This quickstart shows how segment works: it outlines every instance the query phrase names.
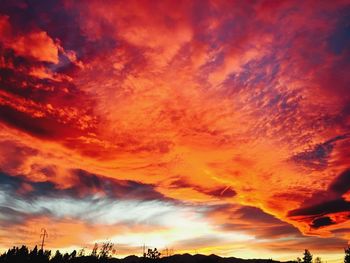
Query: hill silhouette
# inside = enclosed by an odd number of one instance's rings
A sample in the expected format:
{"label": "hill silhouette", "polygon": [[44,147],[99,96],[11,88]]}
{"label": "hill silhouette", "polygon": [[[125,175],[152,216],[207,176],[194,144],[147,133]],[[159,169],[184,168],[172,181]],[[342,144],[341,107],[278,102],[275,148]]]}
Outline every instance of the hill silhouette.
{"label": "hill silhouette", "polygon": [[[171,256],[167,257],[163,257],[155,260],[160,263],[213,263],[274,263],[280,262],[269,259],[243,259],[232,257],[226,257],[228,258],[218,256],[213,254],[211,255],[206,255],[198,254],[194,255],[188,254],[178,254]],[[119,259],[118,262],[123,263],[136,263],[149,262],[153,262],[154,260],[148,258],[139,257],[135,256],[130,256],[123,259]]]}
{"label": "hill silhouette", "polygon": [[[243,259],[232,257],[221,257],[213,254],[209,255],[195,254],[197,255],[183,254],[178,254],[166,257],[151,258],[148,254],[143,257],[139,257],[134,255],[128,256],[122,259],[110,257],[108,253],[93,253],[87,256],[86,256],[81,253],[78,254],[75,250],[69,254],[70,253],[61,254],[58,250],[53,255],[50,250],[38,250],[36,246],[31,252],[25,245],[21,247],[14,247],[0,256],[0,263],[106,263],[104,262],[112,263],[149,263],[153,262],[166,263],[277,263],[280,261],[275,261],[271,259]],[[296,262],[294,261],[290,261],[286,263]]]}
{"label": "hill silhouette", "polygon": [[[270,259],[244,259],[233,257],[221,257],[213,254],[209,255],[195,254],[196,255],[186,254],[177,254],[165,257],[160,257],[161,255],[156,248],[154,249],[148,249],[148,251],[142,258],[134,255],[128,256],[123,259],[111,257],[111,253],[115,253],[112,242],[104,242],[98,251],[98,246],[96,243],[89,256],[85,254],[84,248],[78,252],[75,249],[74,252],[62,254],[58,249],[53,255],[50,250],[46,250],[38,249],[36,245],[31,251],[26,246],[16,247],[12,248],[0,255],[0,263],[150,263],[154,262],[161,263],[279,263],[281,262]],[[317,257],[313,260],[313,256],[309,250],[305,249],[303,260],[298,257],[297,260],[291,261],[286,261],[283,263],[322,263],[321,258]],[[343,250],[345,251],[344,263],[350,263],[350,246],[349,246]]]}

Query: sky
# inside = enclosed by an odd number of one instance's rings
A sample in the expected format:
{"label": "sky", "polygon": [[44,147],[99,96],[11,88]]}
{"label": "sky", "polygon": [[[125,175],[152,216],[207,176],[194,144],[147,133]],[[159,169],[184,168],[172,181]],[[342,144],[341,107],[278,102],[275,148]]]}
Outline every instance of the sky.
{"label": "sky", "polygon": [[54,1],[15,0],[0,2],[0,251],[23,243],[31,247],[40,244],[40,232],[43,227],[48,233],[45,248],[67,250],[91,247],[108,239],[116,245],[117,256],[142,253],[141,246],[173,249],[175,253],[197,253],[252,258],[294,259],[306,249],[330,262],[342,261],[343,251],[350,240],[350,1],[298,1],[226,1],[222,0],[162,1],[96,1]]}

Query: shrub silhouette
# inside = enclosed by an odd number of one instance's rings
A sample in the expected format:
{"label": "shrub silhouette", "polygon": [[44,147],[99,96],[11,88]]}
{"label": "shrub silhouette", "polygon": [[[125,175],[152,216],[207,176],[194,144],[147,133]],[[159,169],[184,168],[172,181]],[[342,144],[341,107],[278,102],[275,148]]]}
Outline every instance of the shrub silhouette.
{"label": "shrub silhouette", "polygon": [[345,251],[344,263],[350,263],[350,246],[349,246],[343,250]]}

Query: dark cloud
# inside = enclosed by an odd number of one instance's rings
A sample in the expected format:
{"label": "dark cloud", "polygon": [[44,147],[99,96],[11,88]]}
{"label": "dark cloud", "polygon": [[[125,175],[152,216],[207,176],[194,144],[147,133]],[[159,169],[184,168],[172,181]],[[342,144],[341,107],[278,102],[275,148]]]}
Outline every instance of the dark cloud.
{"label": "dark cloud", "polygon": [[23,181],[24,180],[20,177],[14,177],[6,174],[2,172],[0,172],[0,178],[1,184],[0,186],[2,190],[15,190],[19,189],[20,186]]}
{"label": "dark cloud", "polygon": [[0,218],[1,226],[3,226],[5,227],[9,225],[19,224],[23,224],[25,222],[27,214],[20,212],[9,207],[4,206],[0,206]]}
{"label": "dark cloud", "polygon": [[231,198],[237,195],[236,191],[229,186],[225,186],[212,189],[207,189],[198,185],[194,185],[189,182],[184,178],[177,178],[177,179],[171,182],[170,187],[173,188],[190,188],[198,192],[218,198]]}
{"label": "dark cloud", "polygon": [[300,231],[295,227],[294,226],[287,224],[283,224],[285,225],[267,227],[266,229],[262,229],[260,236],[265,238],[274,237],[296,236],[298,236],[300,235]]}
{"label": "dark cloud", "polygon": [[230,205],[218,205],[210,207],[208,214],[209,219],[212,215],[215,218],[222,217],[223,222],[221,226],[223,230],[229,231],[242,232],[252,234],[257,237],[262,238],[289,236],[300,236],[299,230],[293,226],[287,223],[282,221],[274,216],[265,212],[259,208],[250,206]]}
{"label": "dark cloud", "polygon": [[171,182],[170,187],[173,188],[189,188],[194,186],[188,182],[185,178],[181,177],[180,177],[176,179]]}
{"label": "dark cloud", "polygon": [[71,133],[70,129],[65,128],[58,124],[56,120],[45,117],[34,117],[30,115],[23,112],[17,110],[9,106],[0,105],[0,119],[3,123],[37,137],[45,139],[61,138],[63,134],[67,135],[67,133]]}
{"label": "dark cloud", "polygon": [[166,199],[163,195],[156,191],[154,186],[149,184],[144,184],[139,182],[127,180],[121,180],[109,178],[89,173],[83,170],[73,170],[72,173],[75,177],[75,185],[70,190],[79,194],[88,194],[95,191],[100,191],[104,193],[113,198],[120,199],[152,200],[159,199]]}
{"label": "dark cloud", "polygon": [[273,236],[275,237],[287,235],[298,235],[299,231],[294,227],[280,220],[274,216],[270,214],[266,213],[260,209],[256,207],[244,206],[240,208],[234,213],[238,214],[240,219],[248,223],[250,228],[253,224],[256,229],[255,234],[260,237],[264,237],[264,238]]}
{"label": "dark cloud", "polygon": [[298,164],[311,169],[318,170],[324,170],[328,165],[328,159],[334,148],[336,142],[342,140],[346,139],[350,136],[347,134],[343,134],[345,135],[337,136],[321,144],[316,145],[312,149],[301,152],[295,155],[291,158],[291,160]]}
{"label": "dark cloud", "polygon": [[316,216],[329,214],[334,213],[342,212],[346,212],[350,211],[350,202],[348,202],[343,199],[335,199],[337,200],[326,201],[315,205],[302,207],[303,208],[296,209],[288,212],[288,216],[292,217],[295,216]]}
{"label": "dark cloud", "polygon": [[334,147],[333,145],[329,143],[324,143],[326,144],[321,144],[314,147],[314,149],[299,153],[292,157],[292,160],[297,163],[312,169],[321,170],[327,168],[328,162],[328,158]]}
{"label": "dark cloud", "polygon": [[344,194],[348,191],[350,190],[350,169],[347,170],[343,172],[336,178],[333,181],[330,185],[328,189],[333,192],[337,193],[340,196]]}
{"label": "dark cloud", "polygon": [[60,195],[66,191],[61,192],[54,183],[48,181],[44,182],[33,182],[27,179],[22,176],[12,176],[6,173],[0,172],[0,182],[1,180],[0,190],[8,192],[10,195],[24,197],[28,199],[33,199],[44,196],[50,197],[51,196]]}
{"label": "dark cloud", "polygon": [[230,187],[222,187],[224,188],[220,188],[212,190],[206,192],[206,194],[208,194],[215,197],[224,198],[230,198],[236,196],[237,193]]}
{"label": "dark cloud", "polygon": [[51,115],[45,116],[34,116],[28,113],[20,111],[12,107],[5,105],[0,105],[0,120],[5,124],[9,126],[17,129],[33,136],[43,139],[55,140],[62,141],[68,138],[75,138],[83,134],[83,132],[80,127],[76,125],[71,122],[64,123],[65,119],[54,118],[56,117]]}
{"label": "dark cloud", "polygon": [[332,225],[337,223],[335,222],[329,217],[319,217],[321,218],[317,218],[312,221],[311,226],[313,228],[317,228],[315,229],[322,227]]}
{"label": "dark cloud", "polygon": [[344,52],[349,51],[350,41],[350,26],[348,22],[350,19],[350,8],[345,8],[340,12],[339,16],[340,18],[336,27],[336,30],[329,36],[328,41],[329,49],[333,52],[338,55],[342,54]]}
{"label": "dark cloud", "polygon": [[263,223],[272,224],[281,223],[281,221],[272,215],[268,214],[264,212],[260,209],[256,207],[246,206],[243,207],[238,209],[236,212],[240,217],[242,219],[251,222],[258,221],[259,223]]}
{"label": "dark cloud", "polygon": [[73,178],[73,186],[63,189],[56,184],[50,181],[38,182],[33,182],[21,176],[12,176],[2,172],[0,172],[0,182],[1,180],[0,190],[6,191],[11,195],[31,199],[35,199],[41,197],[62,197],[85,198],[92,196],[98,192],[114,200],[140,200],[144,201],[151,200],[169,200],[155,190],[153,185],[139,183],[139,182],[127,180],[119,180],[96,175],[82,170],[73,170],[72,172]]}
{"label": "dark cloud", "polygon": [[[350,202],[347,201],[341,196],[350,190],[350,170],[347,169],[334,179],[331,183],[326,191],[322,191],[314,193],[312,197],[305,201],[303,206],[295,210],[289,211],[288,216],[292,217],[295,216],[310,216],[314,218],[314,220],[311,224],[311,226],[316,228],[327,225],[326,217],[319,217],[329,214],[341,212],[350,212]],[[337,222],[332,222],[332,224]],[[321,224],[324,223],[324,225]]]}

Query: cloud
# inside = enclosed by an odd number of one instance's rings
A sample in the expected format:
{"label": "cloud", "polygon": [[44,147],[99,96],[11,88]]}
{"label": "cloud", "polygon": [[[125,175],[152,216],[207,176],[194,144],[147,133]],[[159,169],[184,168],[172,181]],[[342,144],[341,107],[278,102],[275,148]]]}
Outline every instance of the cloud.
{"label": "cloud", "polygon": [[350,169],[343,171],[337,178],[336,177],[333,181],[329,186],[329,190],[339,195],[343,195],[345,193],[350,190]]}
{"label": "cloud", "polygon": [[41,197],[57,197],[84,198],[91,197],[98,195],[117,200],[140,200],[145,201],[158,200],[171,201],[155,190],[155,186],[140,183],[135,181],[125,180],[118,180],[92,174],[82,170],[73,170],[71,178],[71,186],[63,188],[54,181],[48,181],[53,177],[48,176],[46,181],[33,182],[21,176],[12,176],[4,173],[0,173],[0,178],[3,183],[1,189],[8,191],[13,195],[18,195],[29,200],[35,199]]}
{"label": "cloud", "polygon": [[1,155],[0,160],[1,170],[5,172],[12,173],[16,173],[17,170],[21,167],[24,162],[28,157],[29,156],[34,156],[38,154],[38,150],[35,149],[21,144],[17,142],[9,140],[1,140],[0,143],[0,147]]}
{"label": "cloud", "polygon": [[292,238],[300,236],[300,233],[297,228],[287,223],[280,220],[274,216],[265,212],[258,208],[250,206],[232,205],[222,205],[220,206],[214,206],[209,208],[207,213],[210,218],[221,225],[221,228],[225,231],[242,232],[254,236],[258,240],[261,238],[280,238],[288,236]]}
{"label": "cloud", "polygon": [[325,226],[328,226],[336,223],[329,217],[321,217],[319,218],[315,218],[317,219],[313,220],[311,227],[313,228],[317,228]]}
{"label": "cloud", "polygon": [[209,188],[207,189],[198,185],[192,184],[185,179],[186,178],[181,177],[171,182],[170,187],[172,189],[182,189],[186,188],[203,194],[208,195],[215,198],[231,198],[235,196],[236,192],[229,186],[225,186],[214,188]]}
{"label": "cloud", "polygon": [[139,182],[127,180],[119,180],[96,175],[87,172],[82,170],[73,170],[72,172],[75,178],[73,179],[74,183],[74,187],[69,190],[71,190],[81,194],[87,194],[91,195],[93,193],[101,193],[116,199],[125,199],[148,200],[161,200],[166,199],[164,196],[155,190],[155,186],[151,185],[144,184]]}
{"label": "cloud", "polygon": [[328,161],[334,148],[336,143],[343,140],[347,140],[350,134],[346,134],[337,136],[313,147],[314,148],[298,153],[290,159],[300,165],[312,170],[316,169],[317,170],[322,170],[326,169],[328,165]]}
{"label": "cloud", "polygon": [[[3,219],[6,224],[28,222],[22,228],[27,231],[36,224],[57,225],[57,237],[62,232],[65,237],[52,243],[56,246],[76,245],[85,239],[78,233],[92,228],[93,233],[86,238],[90,243],[109,234],[108,227],[112,225],[111,234],[123,239],[124,248],[136,249],[137,235],[117,236],[119,222],[126,228],[140,224],[153,233],[137,232],[158,245],[171,237],[173,244],[183,243],[207,253],[255,253],[247,240],[260,248],[258,256],[270,250],[281,256],[284,248],[295,252],[310,243],[321,245],[324,250],[335,252],[348,236],[345,232],[335,230],[349,228],[349,189],[348,170],[350,142],[349,137],[350,117],[348,87],[349,56],[347,31],[348,3],[340,1],[318,3],[301,1],[293,2],[257,1],[253,3],[222,1],[181,2],[176,1],[154,2],[131,1],[127,6],[117,1],[90,1],[84,4],[67,1],[47,1],[39,5],[18,0],[0,3],[0,134],[4,139],[0,143],[1,192],[1,207],[9,214]],[[65,227],[73,231],[70,243]],[[1,236],[8,236],[9,230],[2,228]],[[2,238],[0,244],[10,244],[10,239]],[[218,238],[224,241],[217,247],[213,244]],[[204,241],[196,246],[196,237]]]}
{"label": "cloud", "polygon": [[272,242],[274,243],[268,241],[257,244],[257,247],[269,247],[270,250],[278,252],[287,251],[291,253],[294,251],[298,250],[300,251],[299,247],[308,247],[312,251],[317,251],[321,246],[323,253],[330,253],[336,250],[340,247],[343,247],[347,245],[347,240],[339,238],[316,238],[308,237],[310,238],[300,237],[302,238],[297,238],[289,240],[284,240],[282,239],[277,242]]}
{"label": "cloud", "polygon": [[1,214],[0,221],[2,225],[2,227],[8,227],[14,225],[19,225],[24,224],[29,217],[28,214],[21,212],[15,210],[9,207],[3,206],[0,207]]}
{"label": "cloud", "polygon": [[314,205],[309,207],[305,207],[290,211],[289,216],[312,215],[316,216],[319,215],[323,215],[332,213],[343,212],[348,211],[350,206],[349,202],[347,202],[342,199],[335,199],[337,200],[326,201],[322,203]]}
{"label": "cloud", "polygon": [[[150,197],[146,190],[140,191],[142,184],[132,182],[122,181],[116,182],[112,180],[103,182],[105,188],[99,187],[106,192],[95,192],[97,176],[93,179],[85,177],[87,187],[90,191],[86,192],[85,196],[77,195],[78,189],[74,188],[60,189],[52,182],[31,182],[21,177],[13,177],[0,172],[0,178],[2,183],[0,190],[2,194],[0,201],[1,209],[8,212],[7,215],[1,218],[4,223],[12,225],[21,224],[33,217],[47,216],[58,219],[63,218],[73,218],[85,220],[91,222],[100,222],[112,224],[119,222],[143,221],[148,222],[150,218],[154,217],[153,222],[156,224],[161,222],[163,215],[169,216],[169,213],[175,212],[174,208],[177,204],[168,200],[161,200],[160,195],[156,194]],[[113,187],[113,192],[108,192],[108,187]],[[10,221],[11,217],[17,220]],[[179,206],[179,210],[183,209]],[[129,211],[127,214],[125,209]]]}
{"label": "cloud", "polygon": [[[297,209],[289,211],[288,216],[292,217],[296,217],[301,216],[302,221],[305,216],[307,222],[311,219],[309,223],[311,227],[316,229],[344,222],[344,216],[334,217],[337,213],[343,213],[348,214],[350,207],[350,203],[342,197],[350,189],[348,182],[350,174],[349,170],[345,170],[329,184],[327,191],[321,191],[316,193],[310,198],[304,202],[303,206]],[[329,215],[331,216],[324,216]]]}
{"label": "cloud", "polygon": [[15,33],[10,24],[8,16],[0,16],[0,25],[1,29],[0,34],[2,37],[2,44],[5,48],[9,48],[15,51],[17,55],[26,57],[30,57],[39,61],[55,63],[56,65],[58,62],[58,45],[43,31],[31,32],[28,34],[21,35],[17,32]]}

